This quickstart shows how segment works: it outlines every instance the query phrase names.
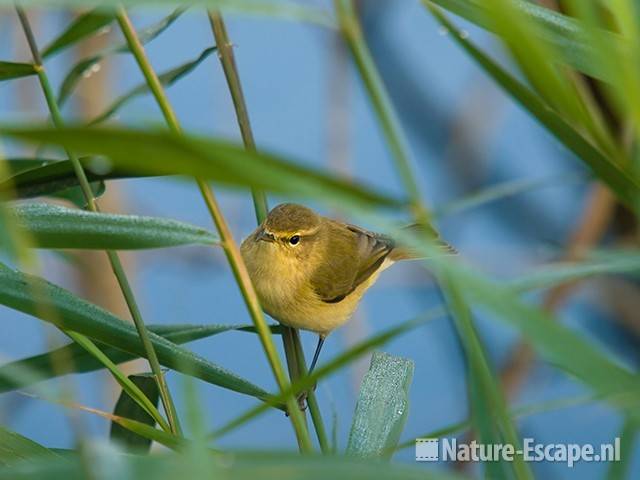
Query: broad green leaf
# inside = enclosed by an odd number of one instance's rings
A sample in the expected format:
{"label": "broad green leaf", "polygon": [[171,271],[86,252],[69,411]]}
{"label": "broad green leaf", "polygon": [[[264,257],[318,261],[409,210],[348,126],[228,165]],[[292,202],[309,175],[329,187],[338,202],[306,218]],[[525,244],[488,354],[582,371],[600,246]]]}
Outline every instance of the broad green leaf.
{"label": "broad green leaf", "polygon": [[[178,478],[192,478],[198,480],[209,478],[222,478],[226,480],[274,480],[293,479],[315,480],[338,479],[361,480],[450,480],[468,478],[438,469],[428,469],[420,466],[375,462],[341,456],[328,457],[317,455],[297,455],[292,453],[263,451],[218,453],[212,452],[211,470],[208,476],[186,477],[195,470],[194,457],[187,452],[180,454],[174,452],[148,456],[119,454],[110,450],[94,453],[94,461],[91,465],[101,474],[100,479],[111,480],[134,480],[145,478],[156,480],[174,480]],[[32,466],[17,465],[9,468],[0,469],[0,480],[82,480],[86,479],[85,467],[75,454],[67,459],[44,461]],[[184,450],[184,441],[174,447]]]}
{"label": "broad green leaf", "polygon": [[[72,163],[68,160],[9,159],[9,169],[16,172],[9,178],[0,178],[0,193],[9,192],[17,198],[32,198],[42,196],[52,196],[61,195],[73,189],[79,189],[78,182]],[[103,160],[93,157],[82,157],[80,160],[84,168],[87,177],[95,191],[99,191],[99,187],[104,181],[108,180],[144,176],[120,169],[110,168]],[[44,162],[38,166],[38,162]]]}
{"label": "broad green leaf", "polygon": [[31,64],[0,61],[0,81],[18,78],[33,75],[37,73],[35,66]]}
{"label": "broad green leaf", "polygon": [[[196,58],[183,64],[158,75],[158,79],[163,86],[170,86],[191,72],[211,54],[216,50],[215,46],[206,49]],[[108,119],[127,103],[134,98],[150,92],[149,86],[145,81],[114,101],[105,111],[89,122],[89,125],[96,125]]]}
{"label": "broad green leaf", "polygon": [[[41,354],[19,360],[0,366],[0,393],[12,390],[24,388],[35,383],[70,373],[84,373],[101,369],[105,366],[77,344],[72,343],[66,346]],[[186,325],[151,325],[146,327],[152,332],[176,344],[180,344],[204,338],[221,333],[234,330],[248,332],[254,332],[254,327],[249,325]],[[113,363],[118,364],[138,358],[139,356],[96,342],[100,349]],[[280,333],[280,325],[274,325],[270,327],[274,334]],[[29,376],[19,374],[26,371],[31,372]],[[67,359],[63,362],[56,361],[56,359]]]}
{"label": "broad green leaf", "polygon": [[347,203],[361,207],[376,205],[404,205],[403,201],[384,195],[350,181],[307,167],[302,166],[269,154],[249,151],[240,146],[224,141],[192,136],[180,135],[169,132],[153,132],[122,129],[71,128],[7,129],[0,130],[8,136],[61,145],[74,151],[108,156],[115,165],[131,169],[144,174],[170,175],[177,174],[206,179],[237,186],[249,186],[265,191],[319,198],[338,204]]}
{"label": "broad green leaf", "polygon": [[631,172],[624,169],[601,152],[560,116],[547,106],[539,97],[471,43],[464,34],[454,27],[438,9],[432,7],[427,3],[431,12],[442,25],[453,33],[452,37],[495,81],[528,111],[561,142],[578,156],[593,172],[597,177],[609,186],[619,199],[633,210],[638,211],[638,200],[640,192],[640,180]]}
{"label": "broad green leaf", "polygon": [[6,466],[23,462],[30,464],[35,461],[45,458],[50,459],[59,459],[60,457],[53,451],[23,436],[0,425],[0,466]]}
{"label": "broad green leaf", "polygon": [[219,242],[218,237],[204,229],[174,220],[141,216],[98,213],[41,203],[19,205],[9,209],[15,220],[16,226],[26,232],[34,239],[36,246],[49,249],[87,249],[110,250],[150,249],[194,244],[211,245]]}
{"label": "broad green leaf", "polygon": [[[527,18],[535,22],[538,27],[535,31],[540,33],[542,39],[553,45],[556,51],[560,52],[564,61],[577,70],[599,79],[607,81],[615,81],[611,76],[609,69],[603,68],[589,35],[588,28],[577,20],[532,2],[516,0],[514,4],[523,14]],[[495,23],[485,2],[481,0],[429,0],[444,8],[487,30],[495,31]],[[624,49],[624,38],[612,32],[603,30],[600,35],[611,51],[619,51]]]}
{"label": "broad green leaf", "polygon": [[81,15],[77,18],[55,39],[42,51],[42,56],[46,58],[67,48],[74,45],[79,41],[99,31],[110,24],[114,19],[114,14],[101,8],[96,8]]}
{"label": "broad green leaf", "polygon": [[[105,58],[114,54],[130,52],[127,43],[121,43],[117,45],[111,45],[97,52],[93,55],[80,61],[72,67],[63,80],[58,95],[58,104],[63,105],[72,93],[78,83],[84,76],[89,75],[94,69],[99,67],[99,63]],[[180,6],[169,15],[156,23],[138,32],[140,42],[144,45],[154,39],[168,28],[185,11],[190,7],[187,6]]]}
{"label": "broad green leaf", "polygon": [[[130,450],[138,453],[148,452],[151,446],[151,440],[127,429],[116,422],[112,422],[111,426],[110,435],[111,440],[116,442],[124,446],[126,450]],[[131,398],[127,392],[123,390],[118,399],[114,409],[114,415],[128,419],[134,420],[152,427],[155,427],[155,420]],[[157,383],[153,375],[130,375],[128,379],[138,386],[148,399],[157,407],[159,399],[159,392]]]}
{"label": "broad green leaf", "polygon": [[362,382],[346,450],[347,455],[362,457],[389,457],[389,452],[395,449],[407,419],[409,407],[409,393],[415,366],[413,361],[403,358],[376,351],[373,355],[370,367]]}
{"label": "broad green leaf", "polygon": [[[105,310],[84,300],[61,288],[40,278],[19,272],[0,264],[0,303],[8,307],[34,316],[65,330],[74,331],[100,342],[137,356],[145,357],[145,352],[134,326],[116,317]],[[233,391],[263,399],[267,397],[268,393],[250,382],[159,336],[148,332],[160,362],[165,366]]]}

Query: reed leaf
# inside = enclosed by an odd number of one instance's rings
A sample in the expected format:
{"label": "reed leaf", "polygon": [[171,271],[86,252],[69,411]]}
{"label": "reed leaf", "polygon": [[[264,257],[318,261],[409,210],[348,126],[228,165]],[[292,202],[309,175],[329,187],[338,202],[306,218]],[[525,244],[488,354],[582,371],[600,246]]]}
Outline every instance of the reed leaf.
{"label": "reed leaf", "polygon": [[379,193],[350,181],[338,178],[308,167],[304,167],[276,156],[247,150],[232,143],[200,137],[174,134],[170,132],[153,132],[122,129],[70,128],[10,129],[6,128],[1,131],[8,136],[61,145],[72,150],[107,156],[115,165],[150,175],[181,175],[212,180],[236,186],[248,186],[263,190],[308,197],[323,198],[336,204],[345,203],[358,207],[375,206],[404,206],[404,201]]}
{"label": "reed leaf", "polygon": [[204,245],[211,245],[219,243],[218,237],[205,229],[174,220],[141,216],[97,213],[42,203],[18,205],[9,209],[9,213],[13,216],[16,227],[24,231],[32,237],[37,247],[48,249],[78,249],[123,250],[148,249],[197,244]]}

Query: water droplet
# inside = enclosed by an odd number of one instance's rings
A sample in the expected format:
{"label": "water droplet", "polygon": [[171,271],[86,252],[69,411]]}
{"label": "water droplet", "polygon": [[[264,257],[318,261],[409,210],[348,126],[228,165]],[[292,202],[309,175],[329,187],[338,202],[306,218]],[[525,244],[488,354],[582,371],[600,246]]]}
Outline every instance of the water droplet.
{"label": "water droplet", "polygon": [[469,32],[465,30],[462,30],[459,34],[460,38],[463,39],[467,39],[469,36]]}
{"label": "water droplet", "polygon": [[90,68],[83,71],[82,76],[83,78],[87,79],[93,75],[93,72],[91,68]]}
{"label": "water droplet", "polygon": [[97,63],[93,65],[92,64],[91,71],[92,73],[96,73],[100,71],[101,69],[101,65]]}
{"label": "water droplet", "polygon": [[446,27],[442,26],[438,29],[438,34],[442,36],[444,36],[448,35],[449,31]]}
{"label": "water droplet", "polygon": [[107,25],[105,26],[99,30],[98,34],[100,35],[104,35],[109,33],[110,32],[112,27],[109,25]]}
{"label": "water droplet", "polygon": [[101,156],[95,156],[90,159],[88,167],[91,172],[98,175],[105,175],[112,171],[113,167],[111,161],[105,157]]}

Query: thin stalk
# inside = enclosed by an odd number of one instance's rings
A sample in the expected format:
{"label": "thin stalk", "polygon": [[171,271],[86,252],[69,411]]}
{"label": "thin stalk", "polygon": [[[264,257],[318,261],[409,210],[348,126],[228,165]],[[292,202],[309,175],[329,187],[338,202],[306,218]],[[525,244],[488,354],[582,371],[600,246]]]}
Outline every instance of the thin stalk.
{"label": "thin stalk", "polygon": [[[331,453],[331,448],[329,444],[324,424],[314,390],[310,389],[307,395],[307,401],[310,413],[317,437],[322,453],[326,454]],[[298,363],[298,370],[301,377],[307,376],[308,372],[298,330],[296,329],[292,329],[293,340],[292,343],[296,349],[296,359]]]}
{"label": "thin stalk", "polygon": [[[245,148],[250,151],[256,151],[256,147],[240,80],[231,42],[230,43],[223,19],[219,12],[209,12],[208,14],[216,43],[217,51],[227,82],[236,114],[237,121]],[[268,211],[268,205],[265,193],[256,189],[252,189],[252,193],[255,210],[258,223],[260,223],[266,218]]]}
{"label": "thin stalk", "polygon": [[[223,17],[218,11],[209,11],[208,15],[216,44],[218,56],[222,66],[232,99],[240,132],[245,148],[250,151],[256,151],[256,146],[252,130],[232,45],[227,32]],[[306,367],[302,370],[299,365],[304,363],[304,355],[297,330],[283,325],[284,331],[282,337],[290,379],[293,383],[306,373]],[[326,453],[328,443],[315,392],[309,391],[307,398],[312,419],[322,451]],[[264,192],[253,189],[252,193],[258,225],[263,222],[268,212],[268,205],[266,196]]]}
{"label": "thin stalk", "polygon": [[[177,434],[181,432],[178,419],[172,399],[158,360],[155,350],[151,342],[142,318],[130,285],[125,273],[121,262],[116,252],[106,250],[113,271],[121,289],[147,356],[151,369],[158,384],[160,395],[172,433]],[[60,128],[64,126],[64,122],[52,88],[44,67],[42,57],[36,43],[34,35],[25,12],[20,6],[15,7],[25,34],[33,59],[39,80],[55,127]],[[99,212],[98,206],[83,168],[75,152],[65,149],[67,155],[72,165],[88,207],[93,212]]]}
{"label": "thin stalk", "polygon": [[334,0],[340,30],[350,50],[382,128],[401,179],[410,197],[416,219],[427,222],[430,215],[421,200],[420,190],[416,181],[408,145],[384,84],[378,72],[371,54],[365,42],[352,0]]}
{"label": "thin stalk", "polygon": [[[222,214],[211,188],[202,179],[196,179],[199,190],[220,235],[222,245],[234,275],[242,294],[257,332],[280,391],[287,391],[289,387],[285,373],[279,358],[255,291],[238,247]],[[180,125],[155,71],[149,61],[124,7],[120,6],[116,10],[116,17],[128,45],[161,111],[170,130],[176,133],[181,133]],[[302,452],[310,452],[312,448],[308,432],[306,428],[302,414],[298,408],[295,396],[291,393],[286,400],[286,404],[297,439],[299,447]]]}

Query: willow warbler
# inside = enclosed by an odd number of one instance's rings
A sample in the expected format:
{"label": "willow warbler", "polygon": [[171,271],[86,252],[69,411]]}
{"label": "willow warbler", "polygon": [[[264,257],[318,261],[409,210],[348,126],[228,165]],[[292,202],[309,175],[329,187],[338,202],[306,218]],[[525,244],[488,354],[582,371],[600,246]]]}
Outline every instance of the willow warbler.
{"label": "willow warbler", "polygon": [[262,306],[266,313],[284,325],[318,333],[319,339],[310,369],[314,368],[326,336],[336,328],[345,323],[353,314],[366,290],[375,282],[382,271],[398,260],[414,258],[407,249],[399,248],[392,238],[322,216],[301,205],[287,203],[279,205],[272,209],[262,224],[244,240],[241,246],[241,253]]}

